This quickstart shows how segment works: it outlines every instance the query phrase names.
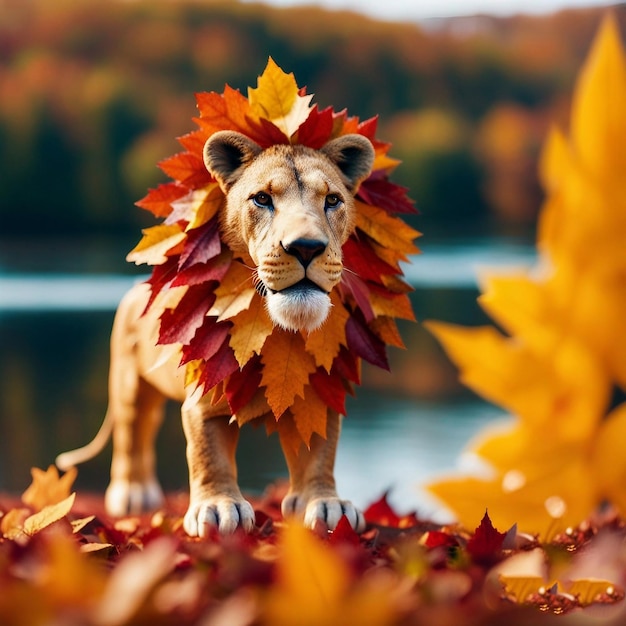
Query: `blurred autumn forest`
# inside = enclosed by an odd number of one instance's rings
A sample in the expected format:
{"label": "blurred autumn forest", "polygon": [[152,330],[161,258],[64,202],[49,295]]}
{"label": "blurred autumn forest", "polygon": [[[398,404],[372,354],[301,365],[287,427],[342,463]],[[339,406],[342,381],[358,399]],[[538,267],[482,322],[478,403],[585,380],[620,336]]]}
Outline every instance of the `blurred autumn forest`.
{"label": "blurred autumn forest", "polygon": [[[403,161],[393,180],[408,187],[422,214],[415,226],[435,232],[461,227],[466,235],[473,226],[499,233],[531,232],[542,197],[535,166],[549,123],[565,124],[572,84],[603,12],[597,9],[563,11],[550,16],[499,18],[483,17],[447,20],[424,26],[376,21],[356,14],[312,8],[277,9],[230,0],[170,2],[166,0],[97,3],[86,0],[2,0],[0,7],[0,214],[3,235],[137,232],[147,216],[131,205],[166,177],[154,165],[180,149],[174,138],[194,129],[195,91],[221,91],[225,83],[244,91],[255,83],[269,56],[316,95],[314,102],[364,118],[380,115],[379,137],[393,143],[391,154]],[[613,9],[622,26],[626,21],[626,7]]]}

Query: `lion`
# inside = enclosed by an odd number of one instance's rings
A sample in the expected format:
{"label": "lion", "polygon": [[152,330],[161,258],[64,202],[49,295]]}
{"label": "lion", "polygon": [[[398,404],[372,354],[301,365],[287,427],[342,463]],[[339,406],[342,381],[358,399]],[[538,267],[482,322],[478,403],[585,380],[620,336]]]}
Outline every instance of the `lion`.
{"label": "lion", "polygon": [[[203,153],[205,167],[219,185],[226,198],[219,214],[221,238],[243,262],[254,268],[257,291],[264,297],[266,309],[273,324],[288,331],[308,333],[322,326],[332,306],[330,294],[343,278],[342,247],[353,231],[355,220],[355,192],[372,171],[375,155],[370,139],[358,134],[347,134],[331,140],[318,150],[302,145],[277,144],[264,149],[237,131],[218,131],[207,139]],[[150,285],[140,284],[132,288],[121,301],[112,326],[109,383],[109,404],[101,430],[86,447],[59,455],[57,465],[64,470],[97,455],[112,434],[113,446],[110,483],[105,493],[106,511],[115,517],[160,508],[165,498],[156,476],[154,443],[166,398],[180,402],[189,474],[190,500],[183,524],[187,535],[205,537],[214,529],[229,534],[239,528],[249,532],[255,525],[255,512],[238,487],[235,457],[239,429],[224,398],[216,403],[199,389],[185,385],[184,368],[179,368],[180,355],[165,352],[155,341],[161,311],[157,305],[146,309],[150,296]],[[314,432],[309,446],[296,451],[283,444],[290,486],[281,506],[284,517],[298,517],[310,528],[323,521],[332,531],[344,515],[357,532],[365,528],[363,513],[349,501],[338,497],[333,474],[342,416],[329,408],[325,438]]]}

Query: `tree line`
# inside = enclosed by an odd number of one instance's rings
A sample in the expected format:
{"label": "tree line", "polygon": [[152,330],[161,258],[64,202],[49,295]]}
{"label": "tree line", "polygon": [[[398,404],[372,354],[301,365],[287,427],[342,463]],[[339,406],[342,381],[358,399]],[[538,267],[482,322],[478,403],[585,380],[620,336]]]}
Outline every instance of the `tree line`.
{"label": "tree line", "polygon": [[[236,1],[160,0],[99,3],[87,0],[3,0],[0,13],[0,234],[120,232],[146,225],[147,216],[132,204],[165,178],[155,163],[181,149],[174,138],[192,130],[196,91],[221,91],[226,83],[245,92],[263,70],[269,56],[315,94],[315,102],[364,118],[379,115],[379,138],[393,143],[391,154],[402,160],[393,180],[408,187],[421,213],[417,226],[447,229],[489,224],[516,231],[532,228],[542,198],[535,165],[550,122],[566,124],[567,96],[603,12],[598,9],[568,10],[544,17],[460,18],[427,25],[381,22],[357,14],[311,7],[282,9]],[[621,25],[626,22],[626,9],[614,8]]]}

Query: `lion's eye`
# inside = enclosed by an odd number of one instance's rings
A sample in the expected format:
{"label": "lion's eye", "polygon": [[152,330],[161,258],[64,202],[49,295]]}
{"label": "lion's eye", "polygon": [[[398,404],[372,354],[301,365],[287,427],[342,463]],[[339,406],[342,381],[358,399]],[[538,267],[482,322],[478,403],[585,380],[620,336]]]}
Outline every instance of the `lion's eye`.
{"label": "lion's eye", "polygon": [[256,206],[262,208],[266,208],[270,209],[273,208],[273,204],[272,197],[268,194],[264,192],[258,192],[251,198]]}
{"label": "lion's eye", "polygon": [[325,209],[334,209],[338,207],[343,202],[340,196],[336,194],[328,194],[325,199]]}

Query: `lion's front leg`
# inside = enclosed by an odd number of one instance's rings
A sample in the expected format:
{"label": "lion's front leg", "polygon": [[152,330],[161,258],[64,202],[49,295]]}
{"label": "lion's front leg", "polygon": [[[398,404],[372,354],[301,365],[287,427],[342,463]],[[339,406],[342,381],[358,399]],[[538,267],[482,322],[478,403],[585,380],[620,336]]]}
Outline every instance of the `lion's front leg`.
{"label": "lion's front leg", "polygon": [[350,502],[339,498],[336,489],[334,475],[334,467],[336,452],[340,431],[341,418],[337,413],[329,411],[327,423],[327,437],[323,438],[317,434],[313,435],[309,450],[302,446],[297,454],[287,446],[283,446],[283,450],[290,474],[290,489],[281,506],[283,517],[295,516],[302,519],[305,525],[312,528],[318,520],[325,522],[331,530],[335,528],[342,516],[346,516],[353,529],[359,532],[365,529],[365,521],[362,513]]}
{"label": "lion's front leg", "polygon": [[187,443],[187,457],[190,480],[190,501],[188,510],[184,518],[184,530],[191,536],[207,537],[211,528],[217,528],[222,533],[232,533],[239,527],[249,532],[254,527],[255,515],[252,506],[243,497],[237,483],[237,473],[235,455],[239,434],[238,424],[230,424],[227,416],[213,417],[217,408],[208,406],[208,402],[188,400],[183,406],[182,413],[183,425]]}

